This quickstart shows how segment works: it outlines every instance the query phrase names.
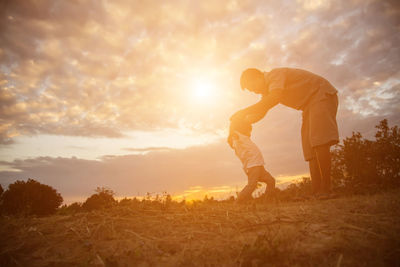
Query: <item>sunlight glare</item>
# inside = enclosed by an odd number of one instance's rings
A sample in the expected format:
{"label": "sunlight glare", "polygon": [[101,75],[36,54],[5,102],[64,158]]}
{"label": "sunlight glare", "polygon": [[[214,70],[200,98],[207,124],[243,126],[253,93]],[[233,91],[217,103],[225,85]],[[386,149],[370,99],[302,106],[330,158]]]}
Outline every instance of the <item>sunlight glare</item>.
{"label": "sunlight glare", "polygon": [[208,80],[204,79],[194,79],[191,84],[192,90],[192,96],[191,96],[195,101],[195,102],[204,104],[207,103],[213,102],[213,100],[215,97],[215,87],[213,83]]}

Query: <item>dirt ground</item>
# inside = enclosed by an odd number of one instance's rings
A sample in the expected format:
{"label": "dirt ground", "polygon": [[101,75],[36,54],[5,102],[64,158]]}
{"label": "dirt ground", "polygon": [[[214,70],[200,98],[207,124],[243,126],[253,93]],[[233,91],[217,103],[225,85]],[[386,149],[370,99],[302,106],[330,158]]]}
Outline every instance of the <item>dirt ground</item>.
{"label": "dirt ground", "polygon": [[55,215],[47,217],[16,218],[4,216],[0,218],[0,266],[400,266],[400,190],[369,196],[355,196],[321,201],[275,202],[242,205],[226,202],[203,202],[199,203],[147,205],[140,203],[131,203],[100,211],[67,215]]}

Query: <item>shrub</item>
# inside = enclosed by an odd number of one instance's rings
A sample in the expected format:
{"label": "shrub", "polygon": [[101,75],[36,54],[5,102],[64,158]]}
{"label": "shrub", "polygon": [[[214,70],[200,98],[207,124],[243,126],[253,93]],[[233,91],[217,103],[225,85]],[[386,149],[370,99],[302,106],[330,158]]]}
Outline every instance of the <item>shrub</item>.
{"label": "shrub", "polygon": [[307,195],[311,194],[312,190],[311,179],[310,177],[301,177],[301,179],[299,179],[295,182],[290,184],[283,190],[279,190],[279,188],[276,188],[276,197],[281,200],[289,200],[295,198],[303,197]]}
{"label": "shrub", "polygon": [[61,215],[65,215],[82,211],[82,203],[78,202],[74,202],[69,205],[66,205],[66,204],[62,206],[58,209],[57,213]]}
{"label": "shrub", "polygon": [[57,191],[51,187],[40,183],[32,179],[28,179],[28,181],[17,181],[14,183],[9,185],[8,189],[2,194],[2,201],[1,208],[2,212],[8,214],[31,215],[37,215],[42,216],[55,213],[57,209],[63,201],[63,199]]}
{"label": "shrub", "polygon": [[115,193],[111,190],[103,187],[97,187],[96,191],[95,189],[96,194],[94,194],[91,196],[83,203],[82,208],[87,211],[89,211],[106,208],[109,207],[113,206],[118,203],[117,202],[113,197]]}
{"label": "shrub", "polygon": [[389,128],[387,120],[386,119],[381,121],[379,125],[375,126],[378,130],[375,136],[376,140],[375,142],[376,166],[379,177],[381,178],[383,183],[387,184],[391,184],[400,185],[400,132],[398,126],[396,126]]}
{"label": "shrub", "polygon": [[339,144],[332,152],[332,170],[333,186],[337,188],[341,187],[348,191],[357,192],[374,191],[400,185],[400,133],[397,125],[389,129],[387,120],[383,119],[376,127],[377,131],[375,135],[375,140],[364,139],[360,132],[353,132],[351,137],[348,137],[343,140],[343,144]]}
{"label": "shrub", "polygon": [[133,200],[126,197],[125,197],[119,201],[118,204],[121,206],[126,206],[130,205],[133,201]]}

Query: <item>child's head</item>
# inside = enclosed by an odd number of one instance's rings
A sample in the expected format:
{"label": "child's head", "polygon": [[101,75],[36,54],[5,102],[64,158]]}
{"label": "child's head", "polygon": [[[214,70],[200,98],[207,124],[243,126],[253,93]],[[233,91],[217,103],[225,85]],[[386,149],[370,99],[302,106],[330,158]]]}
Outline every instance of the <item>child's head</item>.
{"label": "child's head", "polygon": [[230,131],[237,131],[242,134],[247,136],[251,136],[252,129],[252,125],[244,118],[240,119],[232,120],[230,126]]}

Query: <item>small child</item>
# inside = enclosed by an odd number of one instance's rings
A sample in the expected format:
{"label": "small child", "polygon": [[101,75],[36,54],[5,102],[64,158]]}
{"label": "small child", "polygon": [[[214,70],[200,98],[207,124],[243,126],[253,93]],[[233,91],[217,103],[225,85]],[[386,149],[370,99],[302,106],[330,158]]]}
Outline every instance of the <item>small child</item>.
{"label": "small child", "polygon": [[229,145],[234,149],[236,154],[243,164],[243,168],[248,177],[248,183],[239,194],[237,199],[238,203],[244,202],[248,200],[252,199],[252,193],[256,188],[258,182],[263,182],[267,184],[265,194],[269,194],[273,192],[275,188],[275,180],[270,173],[265,170],[264,165],[264,159],[261,152],[254,142],[252,142],[250,138],[252,129],[252,125],[245,119],[239,120],[231,121],[230,130],[230,134],[228,140]]}

